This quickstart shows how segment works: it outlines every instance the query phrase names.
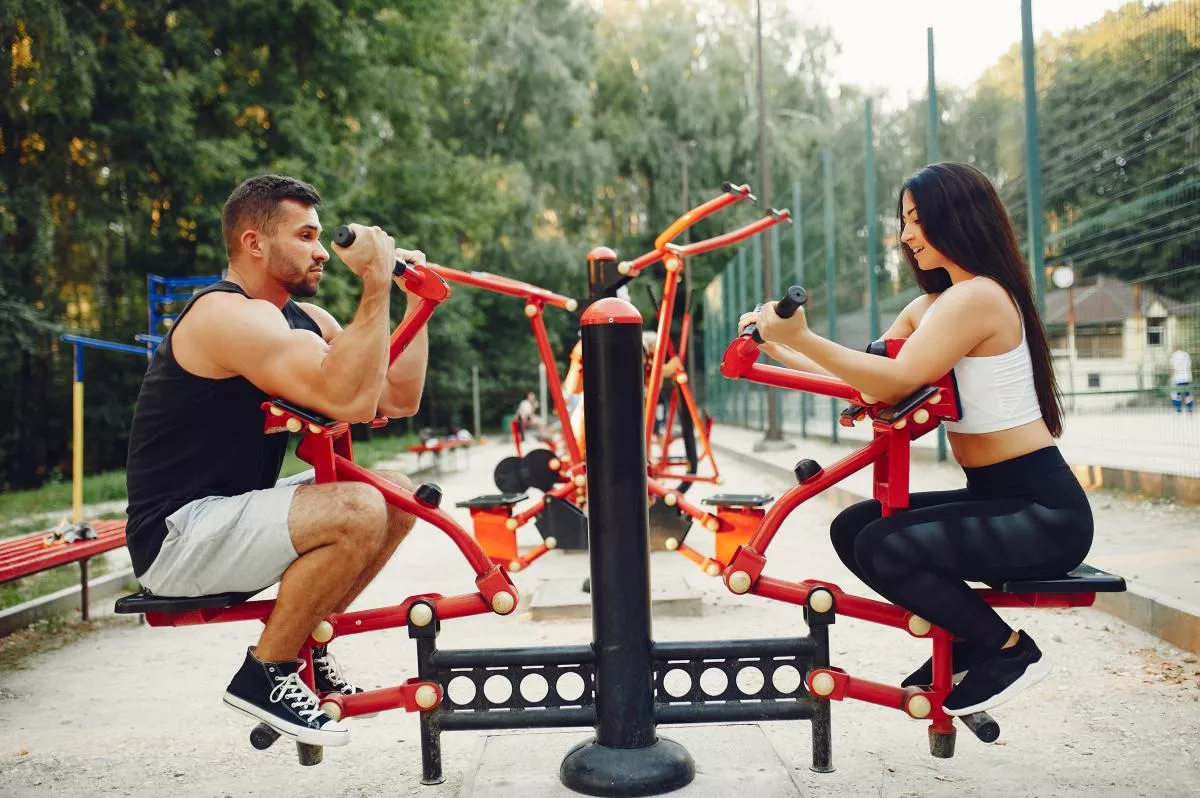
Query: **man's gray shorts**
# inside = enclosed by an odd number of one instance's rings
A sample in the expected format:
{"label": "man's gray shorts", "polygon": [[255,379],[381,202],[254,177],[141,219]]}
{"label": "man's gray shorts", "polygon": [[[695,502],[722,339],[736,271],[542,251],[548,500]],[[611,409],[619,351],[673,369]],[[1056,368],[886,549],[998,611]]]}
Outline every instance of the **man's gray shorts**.
{"label": "man's gray shorts", "polygon": [[291,541],[288,525],[288,514],[296,487],[314,482],[314,471],[308,471],[279,480],[274,488],[257,490],[231,497],[208,497],[192,501],[166,518],[167,534],[159,554],[140,579],[142,586],[159,596],[180,597],[260,590],[275,584],[298,555]]}

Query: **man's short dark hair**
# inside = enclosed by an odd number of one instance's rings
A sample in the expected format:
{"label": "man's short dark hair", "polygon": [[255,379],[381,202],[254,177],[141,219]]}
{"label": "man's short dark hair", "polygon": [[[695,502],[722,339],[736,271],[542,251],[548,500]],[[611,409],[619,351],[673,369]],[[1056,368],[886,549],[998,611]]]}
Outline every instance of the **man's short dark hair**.
{"label": "man's short dark hair", "polygon": [[222,216],[222,228],[228,257],[232,258],[240,249],[240,235],[248,227],[270,234],[274,232],[280,203],[285,200],[293,200],[310,207],[317,207],[322,200],[315,188],[307,183],[284,176],[267,174],[255,176],[244,181],[231,193],[225,203]]}

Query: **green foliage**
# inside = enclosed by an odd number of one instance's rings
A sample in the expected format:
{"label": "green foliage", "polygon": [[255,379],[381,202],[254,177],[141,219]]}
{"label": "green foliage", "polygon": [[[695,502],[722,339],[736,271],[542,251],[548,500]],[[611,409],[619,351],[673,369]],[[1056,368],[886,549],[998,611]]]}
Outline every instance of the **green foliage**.
{"label": "green foliage", "polygon": [[[326,199],[320,212],[327,228],[351,220],[381,224],[439,264],[512,276],[583,299],[585,253],[603,243],[629,259],[649,249],[656,233],[729,180],[763,189],[759,163],[754,8],[732,0],[613,0],[600,6],[569,0],[465,0],[455,3],[367,0],[290,0],[284,3],[10,0],[0,7],[0,341],[7,355],[0,367],[0,488],[30,487],[70,472],[70,349],[57,340],[66,329],[126,343],[145,328],[145,275],[214,274],[226,264],[219,220],[224,199],[240,180],[263,171],[291,174],[313,183]],[[1038,42],[1049,260],[1073,257],[1080,268],[1132,277],[1195,261],[1195,236],[1177,235],[1195,211],[1195,125],[1197,2],[1133,3],[1088,28]],[[825,237],[819,149],[831,147],[835,164],[834,243],[841,313],[862,308],[865,289],[865,218],[876,214],[883,247],[882,302],[893,307],[912,291],[895,243],[895,194],[903,177],[925,163],[925,100],[891,111],[875,106],[877,197],[864,199],[863,89],[833,85],[829,63],[837,46],[831,34],[782,4],[766,4],[764,60],[773,189],[762,204],[791,205],[791,183],[800,183],[805,280],[814,286],[824,278]],[[471,425],[471,371],[479,372],[484,425],[493,427],[537,381],[536,348],[519,300],[460,286],[431,322],[431,366],[417,426]],[[1020,51],[1015,46],[970,90],[940,92],[942,157],[975,162],[1000,184],[1018,228],[1024,229]],[[87,470],[95,472],[123,465],[131,406],[145,363],[128,355],[87,354]],[[326,273],[320,302],[345,323],[357,304],[357,280],[337,264]],[[560,364],[576,336],[576,319],[551,307],[545,316]],[[749,222],[761,212],[747,203],[693,229],[694,240]],[[698,287],[726,268],[732,252],[693,258],[687,269]],[[782,274],[793,274],[793,236],[781,231]],[[1184,297],[1200,279],[1194,270],[1163,289]],[[651,303],[636,284],[632,297],[648,318]],[[816,288],[814,317],[829,304]],[[637,282],[661,285],[653,270]]]}

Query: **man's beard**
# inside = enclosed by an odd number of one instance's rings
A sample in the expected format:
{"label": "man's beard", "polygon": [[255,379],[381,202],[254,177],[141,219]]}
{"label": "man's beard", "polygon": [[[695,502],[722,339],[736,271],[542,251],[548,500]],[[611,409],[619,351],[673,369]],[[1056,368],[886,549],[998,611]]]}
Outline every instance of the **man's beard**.
{"label": "man's beard", "polygon": [[[298,298],[310,298],[314,296],[318,293],[318,285],[309,283],[306,279],[302,279],[299,283],[289,286],[289,292],[291,296]],[[304,276],[307,278],[307,271]]]}
{"label": "man's beard", "polygon": [[272,264],[271,272],[279,281],[285,285],[290,295],[299,298],[309,298],[314,296],[318,293],[319,283],[310,282],[309,270],[312,266],[302,267],[286,263],[279,265]]}

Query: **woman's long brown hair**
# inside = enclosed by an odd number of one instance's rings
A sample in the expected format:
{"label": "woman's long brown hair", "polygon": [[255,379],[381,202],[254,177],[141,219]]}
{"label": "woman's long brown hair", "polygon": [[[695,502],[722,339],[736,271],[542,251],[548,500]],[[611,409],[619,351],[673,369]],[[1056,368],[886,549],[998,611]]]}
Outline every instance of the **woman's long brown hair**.
{"label": "woman's long brown hair", "polygon": [[[980,170],[965,163],[944,162],[926,166],[903,182],[896,215],[903,232],[903,195],[909,192],[917,209],[925,239],[951,261],[972,274],[989,277],[1002,285],[1020,308],[1031,357],[1035,387],[1043,420],[1053,437],[1060,437],[1062,430],[1060,394],[1055,378],[1047,339],[1033,300],[1029,270],[1022,256],[1007,212],[992,184]],[[920,270],[911,249],[901,241],[901,248],[913,271],[917,283],[925,293],[939,293],[950,287],[951,281],[945,269]]]}

